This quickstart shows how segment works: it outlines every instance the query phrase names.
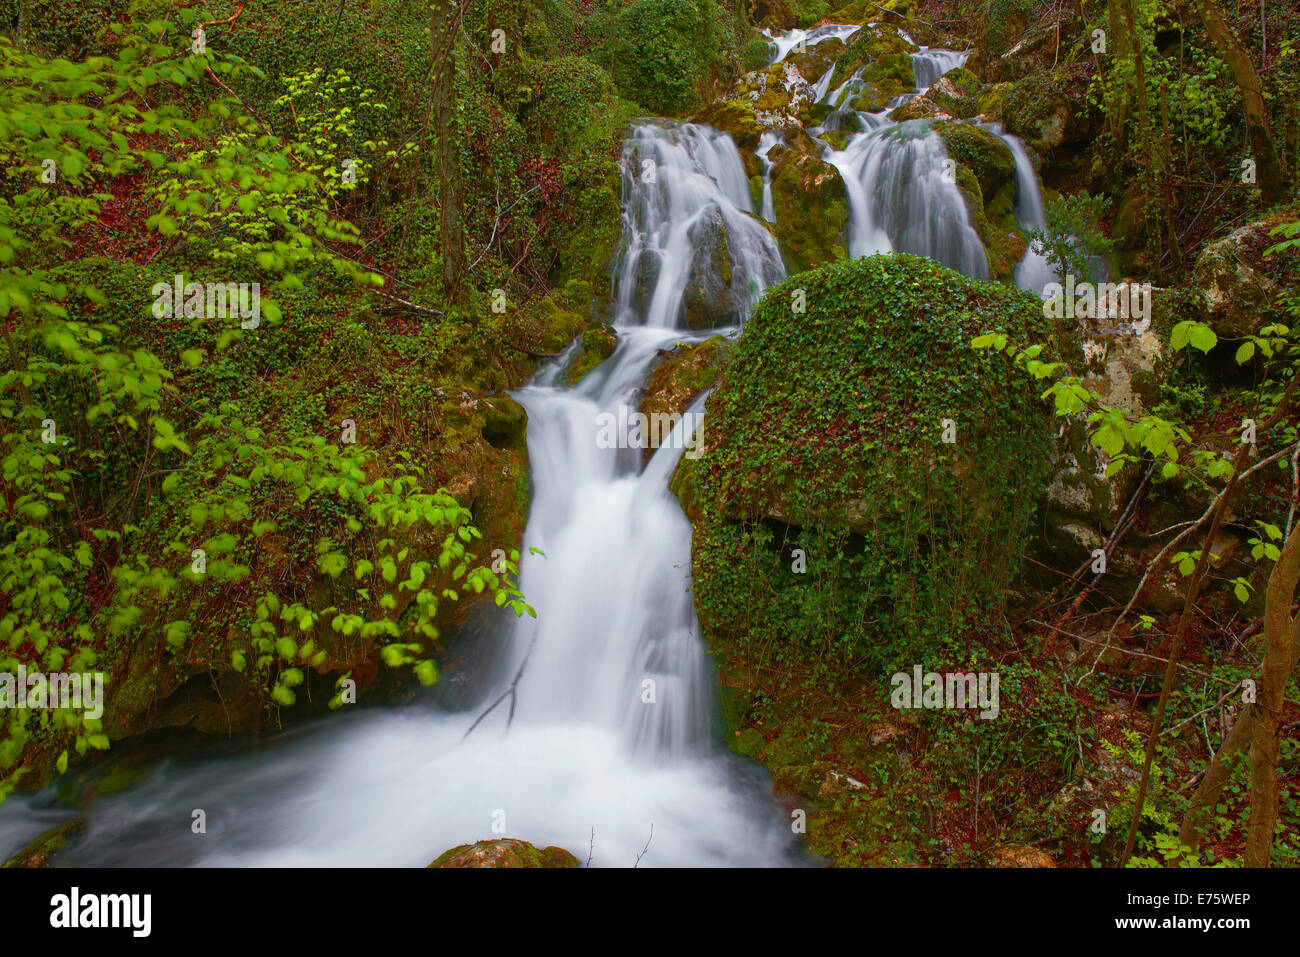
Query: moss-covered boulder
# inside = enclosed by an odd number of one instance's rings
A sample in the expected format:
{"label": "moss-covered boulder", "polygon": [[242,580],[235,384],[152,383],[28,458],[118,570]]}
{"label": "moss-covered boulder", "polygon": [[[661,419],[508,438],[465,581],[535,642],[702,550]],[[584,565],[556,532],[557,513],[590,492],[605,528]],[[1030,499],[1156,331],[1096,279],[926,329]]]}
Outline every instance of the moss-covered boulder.
{"label": "moss-covered boulder", "polygon": [[84,817],[76,817],[41,834],[1,866],[5,868],[42,868],[50,866],[52,858],[65,847],[69,840],[82,833],[87,825]]}
{"label": "moss-covered boulder", "polygon": [[1046,69],[997,88],[980,99],[981,112],[990,118],[1003,123],[1008,131],[1025,139],[1029,145],[1044,153],[1066,146],[1077,146],[1087,141],[1093,130],[1093,118],[1087,102],[1086,84],[1070,76]]}
{"label": "moss-covered boulder", "polygon": [[878,24],[873,27],[865,27],[850,38],[844,50],[837,59],[831,83],[833,88],[845,82],[859,69],[863,69],[863,78],[869,83],[892,83],[900,87],[900,93],[914,89],[915,82],[910,55],[919,48],[906,40],[894,25]]}
{"label": "moss-covered boulder", "polygon": [[1238,228],[1227,236],[1204,247],[1195,263],[1192,282],[1203,298],[1206,320],[1221,338],[1240,338],[1254,333],[1274,319],[1279,286],[1262,259],[1262,250],[1270,240],[1268,234],[1274,222],[1262,221]]}
{"label": "moss-covered boulder", "polygon": [[745,292],[740,276],[733,270],[729,231],[720,210],[715,207],[699,218],[689,230],[693,253],[683,297],[683,307],[687,324],[692,328],[703,329],[735,324],[739,321],[743,307]]}
{"label": "moss-covered boulder", "polygon": [[583,334],[581,340],[570,359],[566,375],[569,384],[576,384],[592,370],[612,355],[617,346],[618,339],[617,334],[612,327],[604,323],[593,323]]}
{"label": "moss-covered boulder", "polygon": [[891,112],[890,118],[897,122],[903,122],[910,119],[967,119],[975,117],[980,111],[979,93],[980,85],[978,78],[968,70],[958,68],[942,76],[925,94],[911,99]]}
{"label": "moss-covered boulder", "polygon": [[705,630],[716,634],[755,635],[796,646],[809,640],[806,602],[832,588],[836,601],[817,610],[815,630],[842,651],[884,665],[916,660],[921,636],[955,636],[968,613],[999,603],[1030,531],[1052,457],[1053,416],[1005,357],[971,349],[970,340],[996,329],[1016,341],[1044,341],[1047,334],[1040,299],[1000,284],[972,280],[922,257],[889,254],[835,263],[793,277],[768,292],[748,321],[734,356],[707,405],[704,454],[673,481],[694,521],[694,595]]}
{"label": "moss-covered boulder", "polygon": [[743,98],[717,99],[693,118],[695,122],[705,124],[730,134],[735,144],[742,150],[751,152],[759,146],[764,127],[759,121],[753,102]]}
{"label": "moss-covered boulder", "polygon": [[579,860],[569,852],[554,845],[539,849],[530,843],[517,839],[504,838],[457,846],[443,853],[430,864],[428,868],[576,868],[580,866]]}
{"label": "moss-covered boulder", "polygon": [[842,177],[837,169],[822,159],[820,147],[802,130],[794,129],[786,131],[785,144],[774,147],[768,157],[773,162],[772,193],[776,218],[775,233],[784,259],[790,271],[801,271],[828,262],[844,258],[846,245],[844,235],[849,216],[848,204]]}

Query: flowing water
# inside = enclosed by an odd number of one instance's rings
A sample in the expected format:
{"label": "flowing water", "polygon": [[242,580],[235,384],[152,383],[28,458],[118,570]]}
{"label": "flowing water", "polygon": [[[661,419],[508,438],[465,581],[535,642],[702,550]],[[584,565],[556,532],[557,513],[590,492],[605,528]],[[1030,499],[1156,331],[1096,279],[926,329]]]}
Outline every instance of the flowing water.
{"label": "flowing water", "polygon": [[[689,590],[690,526],[666,484],[688,440],[689,418],[645,464],[640,448],[603,448],[597,440],[600,419],[635,407],[659,350],[712,335],[687,329],[689,290],[710,284],[727,322],[739,323],[763,290],[786,275],[775,241],[757,216],[774,221],[768,152],[782,142],[779,132],[764,135],[759,153],[764,169],[761,209],[755,213],[741,158],[730,137],[705,126],[661,122],[635,126],[622,154],[624,247],[615,271],[616,352],[574,388],[564,385],[563,356],[515,394],[529,413],[527,435],[534,495],[524,542],[540,551],[522,559],[520,585],[539,617],[493,619],[483,641],[499,651],[481,664],[473,699],[452,704],[446,699],[334,715],[270,737],[256,752],[225,745],[218,753],[186,751],[155,763],[141,785],[90,804],[87,829],[57,860],[69,865],[423,865],[451,846],[504,835],[567,848],[594,866],[702,865],[776,865],[807,860],[762,768],[733,756],[720,743],[713,673],[700,636]],[[987,275],[987,264],[956,187],[943,178],[943,143],[920,126],[847,110],[856,76],[832,92],[829,73],[818,80],[816,98],[839,106],[813,136],[851,120],[862,130],[837,152],[822,140],[827,158],[844,176],[851,207],[850,254],[900,249],[929,256],[974,276]],[[0,860],[70,814],[47,791],[0,805]],[[1042,215],[1036,180],[1022,145],[1004,136],[1017,158],[1020,221],[1032,226]],[[923,48],[913,56],[919,94],[966,54]],[[860,28],[834,25],[772,38],[777,62],[799,43],[849,37]],[[726,285],[707,268],[719,235],[724,235],[732,274]],[[207,834],[190,830],[195,808],[206,812]]]}
{"label": "flowing water", "polygon": [[[785,272],[771,234],[754,218],[740,157],[729,138],[703,127],[648,123],[633,130],[624,155],[624,213],[627,247],[617,272],[619,348],[575,389],[564,386],[560,359],[515,395],[529,412],[528,441],[534,496],[524,542],[540,550],[521,562],[521,586],[539,617],[507,618],[505,643],[474,706],[455,712],[429,704],[337,715],[272,738],[259,752],[199,761],[187,756],[164,761],[133,791],[99,799],[87,809],[88,829],[59,860],[70,865],[423,865],[453,845],[491,838],[497,821],[506,835],[564,847],[597,866],[663,865],[773,865],[806,859],[764,770],[727,752],[716,739],[716,694],[689,592],[690,525],[666,485],[688,439],[686,419],[643,469],[641,449],[600,448],[597,417],[636,404],[658,350],[703,337],[677,327],[702,225],[725,222],[739,313]],[[45,793],[0,806],[0,859],[66,816]],[[513,686],[516,692],[465,735],[485,709]],[[206,812],[207,834],[191,833],[192,810]]]}

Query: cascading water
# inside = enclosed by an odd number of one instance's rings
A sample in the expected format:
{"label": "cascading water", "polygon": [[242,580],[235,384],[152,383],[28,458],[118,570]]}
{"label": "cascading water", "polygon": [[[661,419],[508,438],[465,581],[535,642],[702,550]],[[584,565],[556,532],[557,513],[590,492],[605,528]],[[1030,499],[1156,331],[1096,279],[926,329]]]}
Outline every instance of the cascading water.
{"label": "cascading water", "polygon": [[762,135],[759,146],[754,155],[759,159],[763,166],[762,185],[761,214],[768,223],[776,223],[776,217],[772,187],[772,175],[774,164],[770,158],[770,151],[777,146],[786,144],[784,134],[778,130],[767,130]]}
{"label": "cascading water", "polygon": [[845,114],[854,114],[863,131],[852,137],[841,151],[825,145],[824,159],[839,170],[844,181],[850,209],[849,256],[855,257],[890,251],[908,252],[929,257],[975,278],[988,278],[989,272],[982,241],[972,225],[964,199],[954,180],[947,173],[947,153],[942,141],[922,119],[896,123],[887,118],[890,111],[913,96],[920,95],[944,73],[964,63],[969,53],[923,48],[911,55],[916,83],[915,92],[900,98],[878,113],[855,112],[847,107],[861,81],[855,74],[832,95],[833,110],[825,129],[843,128]]}
{"label": "cascading water", "polygon": [[[1045,228],[1046,220],[1042,198],[1035,169],[1024,143],[1020,138],[1006,133],[999,124],[985,124],[986,128],[999,137],[1010,149],[1016,163],[1016,200],[1015,213],[1018,223],[1027,233],[1032,230]],[[1015,283],[1021,288],[1042,295],[1047,284],[1057,281],[1057,277],[1044,256],[1035,249],[1032,240],[1014,273]]]}
{"label": "cascading water", "polygon": [[786,34],[774,35],[763,31],[763,35],[768,39],[775,49],[772,64],[782,62],[790,52],[801,45],[805,47],[815,45],[823,41],[832,39],[847,40],[863,28],[857,25],[827,24],[807,30],[794,30]]}
{"label": "cascading water", "polygon": [[[498,819],[506,835],[567,848],[597,866],[631,866],[649,841],[642,865],[771,865],[805,859],[761,768],[733,756],[713,740],[714,687],[688,590],[691,527],[666,485],[690,430],[687,418],[642,470],[640,448],[603,448],[597,441],[600,417],[634,405],[659,350],[693,335],[680,327],[686,284],[695,271],[701,238],[719,240],[707,227],[724,228],[738,314],[784,272],[775,242],[749,211],[749,194],[739,156],[729,138],[705,127],[647,124],[634,129],[624,154],[625,251],[617,275],[619,348],[575,389],[560,387],[562,359],[516,395],[529,412],[528,443],[535,493],[524,541],[545,553],[523,558],[520,583],[539,618],[510,619],[507,641],[476,707],[455,713],[423,705],[339,715],[269,740],[260,753],[196,762],[164,761],[138,789],[96,800],[86,811],[88,830],[66,849],[60,862],[85,865],[424,865],[448,847],[493,837]],[[59,819],[48,792],[0,806],[0,860]],[[193,808],[206,811],[208,834],[196,837],[188,826]],[[485,708],[514,686],[515,700],[492,711],[465,737]]]}
{"label": "cascading water", "polygon": [[[629,249],[619,265],[616,324],[669,328],[681,325],[687,303],[684,289],[692,276],[701,281],[713,299],[736,306],[731,312],[737,322],[763,289],[784,276],[778,249],[768,230],[752,216],[752,200],[740,155],[730,137],[705,126],[644,124],[635,128],[623,152],[624,227]],[[734,267],[727,283],[711,269],[710,255],[724,248]]]}

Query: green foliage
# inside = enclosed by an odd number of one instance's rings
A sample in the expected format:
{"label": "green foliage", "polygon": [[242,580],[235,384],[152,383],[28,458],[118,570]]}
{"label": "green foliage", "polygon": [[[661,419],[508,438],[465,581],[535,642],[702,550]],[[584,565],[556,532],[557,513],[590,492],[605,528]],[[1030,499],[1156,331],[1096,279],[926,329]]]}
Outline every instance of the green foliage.
{"label": "green foliage", "polygon": [[[343,450],[306,430],[293,440],[276,440],[247,417],[250,409],[178,387],[177,378],[202,375],[215,384],[262,349],[294,348],[272,332],[283,308],[267,296],[260,299],[266,326],[254,337],[226,317],[178,316],[145,326],[152,281],[180,272],[221,264],[216,280],[279,284],[285,304],[304,301],[305,281],[379,285],[380,280],[337,250],[356,241],[357,230],[334,211],[344,190],[339,159],[355,150],[362,183],[365,154],[382,152],[383,142],[361,140],[364,118],[383,109],[341,72],[290,77],[279,105],[295,115],[292,136],[281,139],[217,86],[198,112],[183,109],[183,91],[211,79],[247,75],[241,64],[189,46],[198,11],[180,9],[170,20],[110,26],[112,54],[74,62],[0,46],[0,307],[6,364],[0,375],[0,450],[6,495],[0,513],[0,589],[8,598],[0,622],[0,669],[86,672],[132,661],[219,658],[214,667],[243,672],[268,705],[292,705],[306,668],[338,667],[375,646],[389,665],[411,665],[423,683],[437,676],[426,655],[439,605],[473,591],[529,612],[508,579],[478,564],[469,548],[480,536],[467,511],[443,490],[424,491],[423,469],[404,460],[384,461],[359,445]],[[71,710],[4,710],[0,749],[1,797],[39,752],[66,771],[69,752],[108,747],[102,723]],[[123,183],[135,184],[149,200],[140,235],[116,237],[135,247],[140,263],[66,262],[95,241]],[[172,343],[174,351],[156,352],[140,340]]]}
{"label": "green foliage", "polygon": [[1106,208],[1105,200],[1102,196],[1092,197],[1085,191],[1075,194],[1064,195],[1048,202],[1045,209],[1046,226],[1030,230],[1030,241],[1034,250],[1045,258],[1063,284],[1068,274],[1072,274],[1077,281],[1089,281],[1094,271],[1091,259],[1108,255],[1112,247],[1100,229],[1099,220]]}
{"label": "green foliage", "polygon": [[735,43],[725,30],[723,12],[714,0],[632,0],[612,17],[605,27],[599,62],[608,66],[624,95],[655,114],[678,115],[699,103],[695,84],[723,55],[729,43]]}

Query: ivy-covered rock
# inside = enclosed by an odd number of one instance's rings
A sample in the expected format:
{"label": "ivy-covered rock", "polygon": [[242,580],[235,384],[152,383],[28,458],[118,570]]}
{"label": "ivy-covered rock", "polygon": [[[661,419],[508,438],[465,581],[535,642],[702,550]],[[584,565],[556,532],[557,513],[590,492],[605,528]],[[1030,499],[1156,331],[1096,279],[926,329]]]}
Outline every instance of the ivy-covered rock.
{"label": "ivy-covered rock", "polygon": [[540,849],[528,842],[517,839],[505,838],[457,846],[443,853],[427,867],[432,868],[576,868],[580,866],[579,860],[569,852],[554,845]]}
{"label": "ivy-covered rock", "polygon": [[[811,593],[835,581],[841,603],[819,619],[838,647],[881,663],[920,652],[913,643],[922,633],[953,635],[982,599],[997,602],[1017,565],[1052,459],[1052,415],[1007,363],[972,350],[969,342],[979,334],[998,329],[1017,341],[1041,341],[1046,333],[1040,299],[1003,285],[972,280],[921,257],[889,254],[836,263],[793,277],[768,292],[747,323],[734,357],[708,403],[703,456],[675,478],[695,525],[694,592],[705,631],[762,634],[794,645],[806,640],[800,610]],[[807,576],[791,566],[794,548],[803,549]]]}

